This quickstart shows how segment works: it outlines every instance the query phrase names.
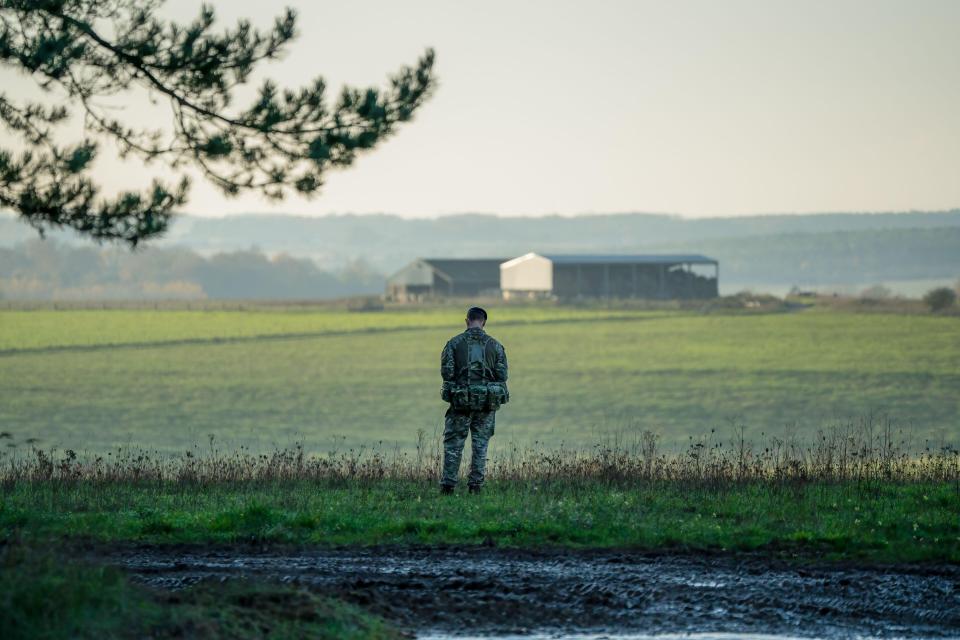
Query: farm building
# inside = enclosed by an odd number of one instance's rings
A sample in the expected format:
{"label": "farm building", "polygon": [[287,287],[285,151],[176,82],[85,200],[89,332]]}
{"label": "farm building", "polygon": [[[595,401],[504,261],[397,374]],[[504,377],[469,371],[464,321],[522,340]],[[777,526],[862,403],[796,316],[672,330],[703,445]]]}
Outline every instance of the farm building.
{"label": "farm building", "polygon": [[610,298],[646,298],[655,299],[710,298],[718,296],[718,282],[719,266],[716,260],[700,255],[544,255],[530,253],[500,264],[500,286],[505,298],[551,296],[562,298],[595,297]]}
{"label": "farm building", "polygon": [[394,300],[409,301],[435,297],[462,297],[482,295],[498,295],[500,284],[500,264],[505,260],[501,258],[461,259],[418,258],[387,279],[387,297]]}

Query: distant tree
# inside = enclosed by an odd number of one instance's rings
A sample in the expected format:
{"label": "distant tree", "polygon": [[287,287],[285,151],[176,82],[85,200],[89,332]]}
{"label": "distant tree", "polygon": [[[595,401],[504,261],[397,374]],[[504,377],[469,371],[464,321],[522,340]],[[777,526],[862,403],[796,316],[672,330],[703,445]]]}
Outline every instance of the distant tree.
{"label": "distant tree", "polygon": [[[252,190],[278,200],[291,191],[308,196],[317,192],[328,168],[351,165],[358,152],[369,149],[393,132],[398,123],[409,120],[434,89],[433,52],[429,49],[414,67],[403,67],[383,90],[344,88],[332,106],[327,103],[325,82],[319,78],[300,90],[282,90],[269,80],[261,85],[256,99],[245,108],[233,108],[234,89],[246,83],[259,62],[279,58],[296,34],[294,10],[288,9],[267,31],[259,31],[243,20],[233,29],[214,34],[214,9],[204,5],[195,21],[183,26],[156,16],[162,0],[0,0],[0,65],[27,73],[52,97],[47,104],[15,99],[0,92],[0,121],[23,141],[26,149],[21,155],[0,148],[0,207],[9,207],[39,231],[66,226],[95,239],[119,240],[134,244],[164,232],[174,208],[186,202],[189,183],[182,173],[176,186],[155,181],[145,192],[125,192],[112,199],[98,198],[99,188],[88,175],[98,151],[97,138],[115,139],[123,156],[134,155],[147,162],[161,158],[177,171],[192,165],[229,196]],[[170,103],[172,130],[137,128],[114,117],[97,99],[138,89]],[[72,107],[82,113],[87,137],[72,145],[61,145],[55,138],[55,130],[70,118]]]}
{"label": "distant tree", "polygon": [[860,295],[861,298],[867,300],[885,300],[891,298],[893,294],[892,290],[883,285],[877,284],[863,290]]}
{"label": "distant tree", "polygon": [[957,295],[953,290],[947,287],[940,287],[931,290],[924,295],[923,300],[933,312],[940,311],[950,308],[956,303]]}

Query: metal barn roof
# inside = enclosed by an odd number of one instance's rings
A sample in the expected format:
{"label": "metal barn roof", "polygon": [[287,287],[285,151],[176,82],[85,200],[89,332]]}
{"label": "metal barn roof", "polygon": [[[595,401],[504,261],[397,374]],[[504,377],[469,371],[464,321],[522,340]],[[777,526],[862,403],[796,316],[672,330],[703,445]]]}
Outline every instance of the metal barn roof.
{"label": "metal barn roof", "polygon": [[717,264],[717,260],[698,254],[657,254],[635,255],[605,255],[601,254],[591,255],[563,255],[539,254],[556,264],[582,264],[586,265],[607,264],[666,264],[670,265],[679,264]]}
{"label": "metal barn roof", "polygon": [[454,281],[461,282],[484,282],[499,279],[499,265],[506,259],[500,258],[468,259],[446,258],[423,258],[419,260],[426,263],[434,269]]}

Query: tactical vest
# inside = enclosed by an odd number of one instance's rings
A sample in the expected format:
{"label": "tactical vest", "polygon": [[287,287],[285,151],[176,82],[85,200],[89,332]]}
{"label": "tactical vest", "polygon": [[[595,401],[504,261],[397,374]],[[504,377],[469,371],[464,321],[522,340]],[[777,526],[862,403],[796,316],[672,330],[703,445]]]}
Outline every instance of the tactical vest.
{"label": "tactical vest", "polygon": [[486,349],[491,338],[484,334],[469,333],[465,337],[467,344],[467,362],[455,375],[456,382],[444,382],[441,393],[442,400],[449,402],[454,411],[496,411],[503,404],[509,402],[509,393],[505,383],[493,381],[494,375],[486,363]]}

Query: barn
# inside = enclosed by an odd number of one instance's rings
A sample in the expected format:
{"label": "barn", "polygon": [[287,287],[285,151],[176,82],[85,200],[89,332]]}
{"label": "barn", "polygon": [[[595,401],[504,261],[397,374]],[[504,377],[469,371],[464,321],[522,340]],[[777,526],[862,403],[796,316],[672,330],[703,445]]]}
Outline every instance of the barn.
{"label": "barn", "polygon": [[500,264],[500,287],[505,297],[609,298],[688,299],[712,298],[718,295],[719,264],[716,260],[700,255],[543,255],[536,253],[530,253]]}
{"label": "barn", "polygon": [[412,301],[440,297],[470,297],[488,295],[499,295],[500,277],[500,264],[504,262],[503,258],[458,259],[454,258],[418,258],[388,278],[386,292],[388,299],[403,301]]}

